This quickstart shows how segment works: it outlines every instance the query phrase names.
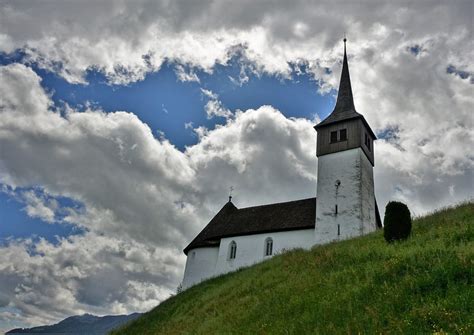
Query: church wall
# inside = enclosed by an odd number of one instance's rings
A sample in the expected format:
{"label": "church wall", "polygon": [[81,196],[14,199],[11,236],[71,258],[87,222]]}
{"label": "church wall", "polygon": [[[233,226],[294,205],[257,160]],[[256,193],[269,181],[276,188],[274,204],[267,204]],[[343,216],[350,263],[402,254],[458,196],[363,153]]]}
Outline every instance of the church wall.
{"label": "church wall", "polygon": [[187,288],[213,276],[219,252],[219,247],[217,246],[215,247],[199,248],[193,249],[188,252],[184,276],[182,284],[183,289]]}
{"label": "church wall", "polygon": [[[270,236],[273,240],[273,255],[280,253],[285,250],[300,248],[308,249],[312,247],[314,243],[314,229],[299,230],[282,232],[277,232],[225,238],[221,239],[218,258],[215,273],[217,275],[233,271],[262,261],[272,256],[264,256],[265,246],[265,240]],[[237,245],[236,257],[232,260],[229,259],[229,246],[232,241],[235,241]]]}
{"label": "church wall", "polygon": [[[365,155],[360,147],[318,157],[318,172],[316,218],[315,235],[315,244],[321,244],[336,240],[345,239],[362,234],[362,188],[361,177],[362,169],[361,156]],[[340,184],[336,191],[336,181],[339,180]],[[338,236],[338,224],[340,234]]]}
{"label": "church wall", "polygon": [[362,210],[363,234],[367,234],[376,230],[375,198],[374,189],[373,167],[367,156],[361,153],[361,186],[362,206]]}

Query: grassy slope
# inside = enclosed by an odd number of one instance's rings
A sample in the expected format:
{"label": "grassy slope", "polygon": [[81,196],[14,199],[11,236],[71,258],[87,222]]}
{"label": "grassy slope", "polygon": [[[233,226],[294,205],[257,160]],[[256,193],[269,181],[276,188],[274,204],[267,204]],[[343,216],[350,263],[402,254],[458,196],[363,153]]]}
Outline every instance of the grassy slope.
{"label": "grassy slope", "polygon": [[207,281],[169,299],[116,334],[177,334],[242,333],[251,334],[358,333],[430,333],[438,331],[446,331],[452,333],[474,333],[474,203],[461,205],[454,209],[447,209],[414,221],[412,236],[407,242],[386,245],[381,231],[356,239],[314,248],[310,251],[294,250],[252,267]]}

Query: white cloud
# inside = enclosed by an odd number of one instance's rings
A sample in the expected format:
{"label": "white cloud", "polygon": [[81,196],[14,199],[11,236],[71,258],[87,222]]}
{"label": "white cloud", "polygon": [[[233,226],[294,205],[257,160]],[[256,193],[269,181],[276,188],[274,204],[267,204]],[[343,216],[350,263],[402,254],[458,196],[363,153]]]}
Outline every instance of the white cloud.
{"label": "white cloud", "polygon": [[228,109],[224,107],[224,106],[220,100],[218,100],[218,95],[212,91],[201,88],[201,92],[209,99],[204,107],[208,119],[215,117],[222,117],[228,119],[233,116],[232,112]]}
{"label": "white cloud", "polygon": [[[84,236],[74,236],[67,239],[62,239],[57,246],[42,240],[33,244],[31,240],[11,242],[8,247],[2,247],[0,255],[0,280],[3,300],[10,306],[21,312],[13,314],[31,324],[39,324],[55,322],[68,315],[90,312],[97,314],[126,313],[131,310],[146,311],[170,295],[170,289],[180,278],[181,273],[175,270],[183,265],[175,251],[157,246],[147,245],[126,238],[116,239],[87,232]],[[3,311],[0,315],[0,321],[7,321],[13,312]]]}
{"label": "white cloud", "polygon": [[[385,3],[357,2],[340,4],[279,1],[266,4],[254,1],[224,2],[184,2],[122,3],[114,1],[33,3],[20,1],[0,4],[0,50],[9,53],[21,47],[31,60],[73,82],[84,82],[85,71],[91,67],[101,70],[113,84],[141,80],[148,72],[158,70],[165,60],[176,61],[179,80],[196,80],[195,67],[212,74],[215,63],[224,64],[239,51],[246,61],[235,84],[242,85],[247,81],[246,66],[255,74],[266,72],[289,77],[291,62],[307,65],[319,83],[319,92],[326,93],[337,86],[341,64],[341,36],[347,31],[350,68],[356,107],[376,131],[393,130],[393,137],[376,141],[375,185],[381,211],[388,199],[404,200],[417,215],[473,196],[473,135],[472,112],[474,104],[472,79],[447,72],[449,65],[472,74],[472,1],[449,2]],[[180,251],[225,201],[229,186],[234,185],[236,205],[242,206],[314,196],[316,184],[315,134],[308,119],[289,119],[270,106],[231,115],[212,91],[202,91],[209,99],[208,116],[225,116],[228,123],[213,130],[200,127],[195,130],[200,142],[181,153],[163,137],[155,138],[148,127],[133,114],[119,111],[107,114],[91,108],[81,114],[67,107],[63,118],[40,85],[40,78],[27,66],[15,64],[0,68],[0,182],[14,190],[19,187],[40,187],[42,196],[34,194],[28,203],[29,214],[54,221],[56,208],[49,201],[60,195],[84,203],[84,210],[69,209],[64,221],[85,227],[90,231],[54,245],[46,242],[14,241],[0,251],[0,303],[10,308],[0,312],[0,317],[40,324],[85,311],[99,314],[147,309],[172,291],[181,277],[184,258]],[[409,49],[417,44],[423,50],[415,56]],[[94,291],[97,282],[105,285],[100,292]],[[115,276],[119,281],[104,281]]]}
{"label": "white cloud", "polygon": [[193,129],[193,122],[187,122],[184,124],[184,128],[187,129]]}
{"label": "white cloud", "polygon": [[[0,182],[10,195],[20,188],[36,188],[24,194],[28,214],[54,221],[56,211],[62,213],[61,221],[87,228],[86,234],[60,240],[56,246],[45,241],[11,241],[1,248],[0,291],[9,308],[14,308],[18,319],[31,324],[38,324],[56,321],[68,315],[87,311],[96,314],[119,313],[150,308],[174,290],[182,276],[184,256],[181,250],[225,201],[229,182],[235,186],[238,206],[309,196],[314,191],[314,134],[309,121],[288,119],[270,106],[239,113],[223,127],[202,132],[199,143],[182,153],[167,141],[154,138],[149,128],[134,115],[126,112],[103,113],[99,110],[75,111],[69,108],[61,116],[40,85],[40,78],[28,67],[18,64],[0,67],[0,76],[9,78],[8,82],[0,82],[0,148]],[[81,208],[63,208],[53,199],[58,196],[71,198],[84,204]],[[8,317],[10,310],[1,310],[0,317]]]}
{"label": "white cloud", "polygon": [[[0,182],[14,188],[40,186],[46,198],[62,196],[71,198],[84,204],[85,210],[69,208],[62,221],[79,225],[96,233],[118,238],[128,236],[134,240],[170,248],[181,248],[190,237],[189,224],[195,222],[194,216],[207,212],[205,208],[196,210],[192,202],[195,192],[190,186],[195,172],[189,165],[187,156],[176,149],[166,140],[160,141],[153,137],[149,128],[133,114],[122,112],[106,114],[99,111],[88,111],[81,113],[69,110],[63,118],[54,110],[39,84],[40,78],[32,71],[23,65],[15,64],[0,68],[0,76],[10,78],[7,82],[0,82],[1,107],[0,112]],[[32,193],[28,193],[24,196],[27,203],[26,211],[30,215],[50,221],[54,219],[53,201],[46,203]],[[29,103],[36,100],[43,103]]]}
{"label": "white cloud", "polygon": [[196,82],[200,83],[200,80],[196,73],[191,69],[190,70],[186,70],[184,66],[178,63],[175,67],[175,72],[179,81],[186,82]]}
{"label": "white cloud", "polygon": [[246,206],[265,203],[273,201],[281,201],[314,196],[316,172],[315,141],[316,135],[310,121],[303,119],[288,119],[271,106],[263,106],[256,110],[249,110],[245,112],[237,112],[234,120],[229,120],[226,125],[211,131],[202,132],[198,144],[187,148],[186,153],[190,158],[192,165],[197,172],[196,187],[204,191],[210,203],[222,204],[230,186],[234,186],[234,199],[238,206]]}
{"label": "white cloud", "polygon": [[27,204],[25,209],[29,217],[38,218],[50,223],[55,221],[55,211],[58,207],[58,202],[54,199],[45,199],[45,197],[39,196],[33,191],[23,192],[23,198]]}
{"label": "white cloud", "polygon": [[[469,49],[469,34],[472,30],[472,1],[408,3],[404,1],[342,3],[327,2],[309,3],[305,1],[260,3],[246,0],[231,4],[225,1],[215,2],[158,1],[154,2],[136,1],[129,3],[106,1],[65,3],[55,2],[30,4],[27,0],[3,4],[0,8],[1,51],[9,52],[22,47],[31,59],[56,72],[72,82],[84,82],[85,71],[91,67],[101,69],[113,83],[123,83],[143,79],[147,72],[157,70],[165,60],[172,60],[190,67],[195,66],[210,72],[216,63],[226,64],[235,46],[243,46],[248,59],[256,63],[257,70],[288,75],[290,70],[287,62],[309,61],[317,78],[335,84],[330,76],[325,75],[325,66],[334,70],[340,55],[340,38],[346,30],[353,51],[370,46],[377,53],[391,51],[384,46],[399,47],[401,41],[427,41],[442,35],[450,36],[452,46],[443,60],[472,69],[469,60],[473,53]],[[191,72],[185,73],[196,79]]]}

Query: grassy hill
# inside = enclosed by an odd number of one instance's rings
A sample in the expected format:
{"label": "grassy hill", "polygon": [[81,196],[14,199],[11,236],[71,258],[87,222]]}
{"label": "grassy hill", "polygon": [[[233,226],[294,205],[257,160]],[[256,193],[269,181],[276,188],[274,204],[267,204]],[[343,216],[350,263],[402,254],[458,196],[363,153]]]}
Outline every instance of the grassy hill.
{"label": "grassy hill", "polygon": [[275,257],[270,260],[248,268],[204,282],[170,298],[126,327],[113,334],[285,334],[382,333],[410,334],[443,332],[467,334],[474,334],[474,203],[442,210],[414,221],[412,235],[408,241],[391,245],[385,243],[381,231],[352,240],[315,247],[310,251],[294,250]]}

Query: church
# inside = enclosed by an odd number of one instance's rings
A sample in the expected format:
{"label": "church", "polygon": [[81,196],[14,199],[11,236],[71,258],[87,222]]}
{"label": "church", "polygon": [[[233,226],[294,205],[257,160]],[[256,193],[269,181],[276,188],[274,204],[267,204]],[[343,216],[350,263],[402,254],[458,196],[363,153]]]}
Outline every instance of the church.
{"label": "church", "polygon": [[186,289],[204,280],[239,269],[265,260],[282,251],[297,248],[309,249],[313,246],[363,235],[374,231],[382,226],[374,192],[374,149],[373,142],[377,138],[362,114],[355,111],[346,52],[346,39],[344,39],[344,49],[343,64],[338,94],[334,109],[330,115],[314,127],[317,133],[317,153],[318,161],[316,197],[312,198],[245,208],[237,208],[230,199],[184,250],[187,258],[182,287]]}

